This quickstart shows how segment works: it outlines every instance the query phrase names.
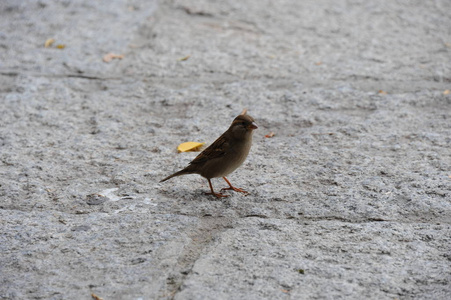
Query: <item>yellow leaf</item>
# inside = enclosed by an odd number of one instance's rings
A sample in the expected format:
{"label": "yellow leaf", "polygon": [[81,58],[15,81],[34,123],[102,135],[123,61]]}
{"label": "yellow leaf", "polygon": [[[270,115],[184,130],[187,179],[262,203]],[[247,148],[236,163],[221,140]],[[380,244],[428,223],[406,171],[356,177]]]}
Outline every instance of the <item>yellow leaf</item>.
{"label": "yellow leaf", "polygon": [[205,143],[191,142],[187,142],[180,144],[177,148],[178,152],[196,151],[199,151],[200,149]]}
{"label": "yellow leaf", "polygon": [[447,89],[448,90],[446,90],[442,93],[445,95],[447,95],[451,93],[451,91]]}
{"label": "yellow leaf", "polygon": [[59,44],[55,47],[59,49],[63,49],[67,46],[63,44]]}
{"label": "yellow leaf", "polygon": [[48,39],[46,40],[44,45],[46,49],[47,48],[50,47],[55,41],[53,38]]}

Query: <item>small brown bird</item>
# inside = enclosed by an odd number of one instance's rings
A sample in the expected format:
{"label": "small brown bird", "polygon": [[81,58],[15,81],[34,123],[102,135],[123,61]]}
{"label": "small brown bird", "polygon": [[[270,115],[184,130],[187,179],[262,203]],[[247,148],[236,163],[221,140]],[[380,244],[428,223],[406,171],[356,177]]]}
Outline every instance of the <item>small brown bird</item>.
{"label": "small brown bird", "polygon": [[229,196],[219,193],[215,193],[211,182],[211,178],[222,177],[230,187],[221,189],[221,193],[223,190],[233,190],[239,192],[248,193],[240,188],[233,187],[226,176],[236,170],[245,160],[251,147],[253,130],[258,128],[253,118],[246,114],[246,109],[241,114],[234,119],[229,129],[220,136],[216,141],[203,151],[185,168],[167,177],[159,182],[163,182],[173,177],[190,174],[198,174],[207,179],[212,193],[205,193],[208,195],[215,195],[217,198]]}

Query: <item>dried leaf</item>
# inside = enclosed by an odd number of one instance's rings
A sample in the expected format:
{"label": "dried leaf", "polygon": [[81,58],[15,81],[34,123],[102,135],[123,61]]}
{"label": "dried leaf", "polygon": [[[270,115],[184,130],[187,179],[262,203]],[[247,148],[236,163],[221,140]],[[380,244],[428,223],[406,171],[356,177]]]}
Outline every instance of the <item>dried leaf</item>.
{"label": "dried leaf", "polygon": [[378,94],[383,95],[387,95],[387,92],[383,91],[384,90],[380,90],[379,89]]}
{"label": "dried leaf", "polygon": [[448,90],[448,89],[444,91],[443,94],[443,95],[447,95],[451,94],[451,90]]}
{"label": "dried leaf", "polygon": [[103,61],[108,63],[112,61],[114,59],[123,59],[124,57],[125,56],[121,54],[121,55],[116,54],[112,53],[109,53],[105,55],[104,54]]}
{"label": "dried leaf", "polygon": [[187,142],[180,144],[177,148],[178,152],[181,153],[179,152],[195,151],[199,151],[200,149],[205,143],[191,142]]}
{"label": "dried leaf", "polygon": [[314,65],[318,66],[322,64],[322,62],[320,61],[314,63],[316,64]]}
{"label": "dried leaf", "polygon": [[185,61],[189,59],[191,55],[188,55],[184,57],[178,59],[178,61]]}
{"label": "dried leaf", "polygon": [[55,39],[51,38],[46,40],[44,45],[46,49],[47,48],[50,47],[55,41]]}
{"label": "dried leaf", "polygon": [[63,44],[59,44],[55,47],[59,49],[63,49],[67,46]]}
{"label": "dried leaf", "polygon": [[93,299],[98,300],[102,300],[104,299],[100,297],[93,293],[91,295]]}
{"label": "dried leaf", "polygon": [[264,136],[267,138],[271,138],[275,136],[275,133],[274,132],[270,132],[270,133]]}

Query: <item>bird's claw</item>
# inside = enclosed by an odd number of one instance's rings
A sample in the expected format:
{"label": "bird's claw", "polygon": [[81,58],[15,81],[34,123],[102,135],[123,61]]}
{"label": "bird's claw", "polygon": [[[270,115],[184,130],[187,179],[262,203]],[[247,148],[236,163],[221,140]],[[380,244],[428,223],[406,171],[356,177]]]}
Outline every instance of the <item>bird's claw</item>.
{"label": "bird's claw", "polygon": [[227,190],[233,190],[237,192],[246,193],[244,194],[248,194],[250,193],[242,189],[233,187],[227,187],[229,188],[224,188],[219,191],[221,192]]}

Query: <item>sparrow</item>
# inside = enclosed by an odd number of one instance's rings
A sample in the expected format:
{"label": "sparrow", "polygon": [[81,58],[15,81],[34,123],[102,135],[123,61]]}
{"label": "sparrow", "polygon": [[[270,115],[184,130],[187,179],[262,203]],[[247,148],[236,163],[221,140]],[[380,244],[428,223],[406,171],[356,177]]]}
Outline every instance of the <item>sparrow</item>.
{"label": "sparrow", "polygon": [[[252,139],[253,131],[258,128],[253,118],[247,114],[247,110],[243,110],[243,112],[234,119],[231,125],[216,141],[203,151],[183,169],[167,177],[159,182],[163,182],[177,176],[192,174],[198,174],[208,180],[211,193],[205,193],[208,195],[212,195],[218,198],[225,197],[229,196],[221,193],[225,190],[231,190],[243,193],[249,193],[242,189],[234,187],[226,177],[226,176],[234,171],[244,162],[248,155],[252,144]],[[219,193],[215,193],[210,179],[222,177],[230,187],[221,189]]]}

